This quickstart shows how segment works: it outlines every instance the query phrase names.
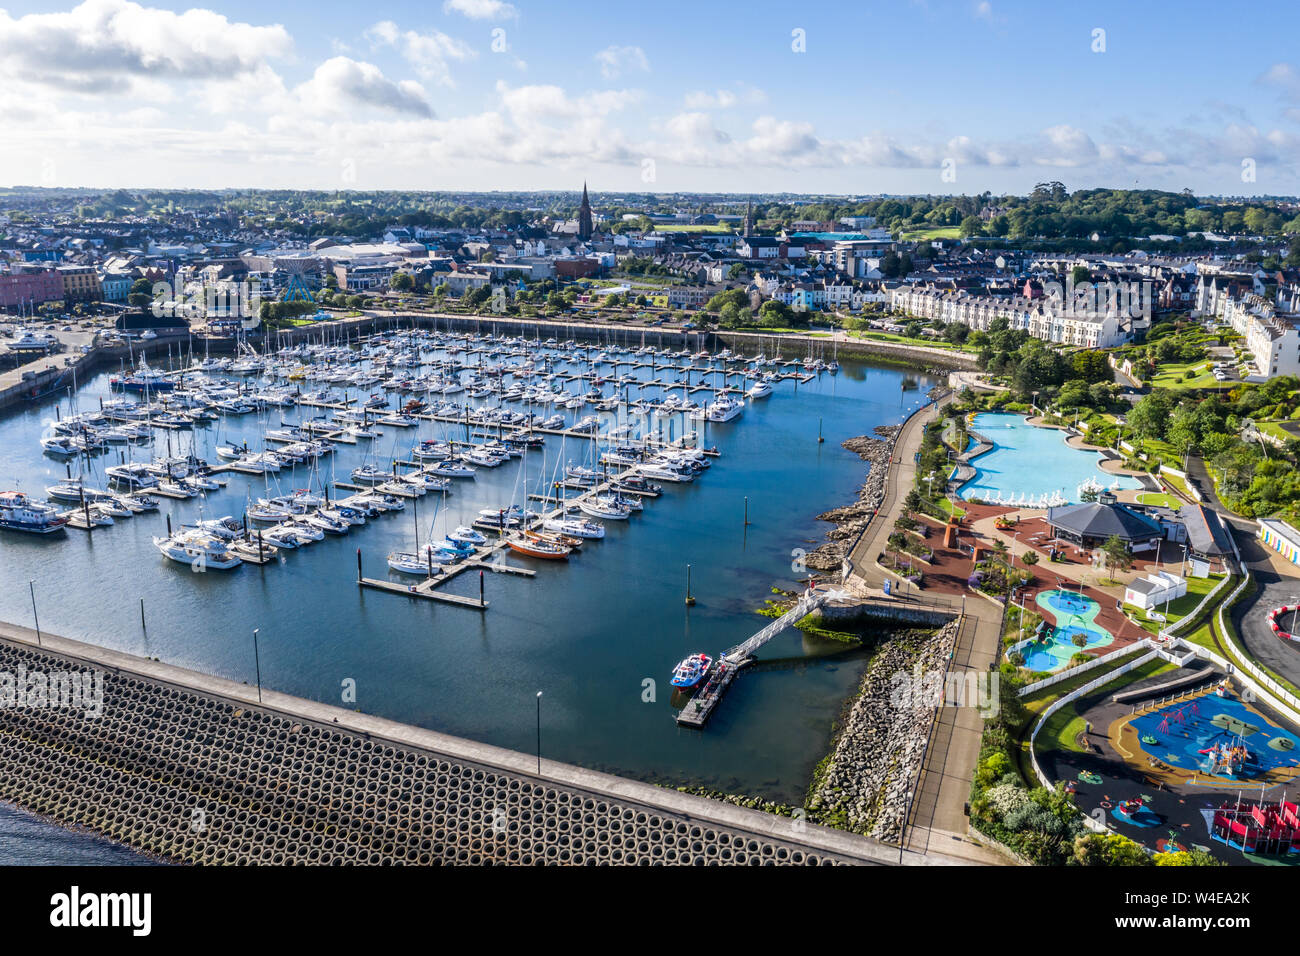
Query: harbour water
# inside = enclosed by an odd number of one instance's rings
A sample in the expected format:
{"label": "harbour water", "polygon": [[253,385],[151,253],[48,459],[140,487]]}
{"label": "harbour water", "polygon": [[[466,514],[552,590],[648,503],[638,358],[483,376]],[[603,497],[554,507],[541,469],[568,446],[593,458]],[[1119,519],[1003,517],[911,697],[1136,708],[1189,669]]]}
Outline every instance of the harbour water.
{"label": "harbour water", "polygon": [[[543,756],[670,786],[694,785],[797,803],[827,746],[834,721],[864,668],[867,656],[807,642],[793,630],[763,649],[766,663],[746,671],[703,732],[676,728],[668,677],[675,662],[695,650],[714,654],[746,638],[767,621],[755,613],[774,587],[797,588],[796,551],[816,548],[827,529],[814,515],[854,499],[866,465],[839,442],[898,421],[920,404],[933,381],[921,375],[918,389],[903,390],[904,370],[845,361],[839,375],[824,373],[804,385],[782,380],[771,397],[748,402],[744,417],[704,429],[703,441],[722,453],[695,483],[670,485],[629,522],[606,522],[607,535],[564,562],[539,562],[511,554],[509,562],[536,568],[535,579],[488,573],[483,583],[490,606],[485,612],[359,589],[355,582],[358,547],[368,576],[402,580],[385,566],[385,555],[437,535],[472,520],[481,508],[523,504],[523,494],[546,489],[558,463],[594,464],[589,442],[547,437],[545,449],[453,485],[444,508],[432,493],[401,512],[373,518],[350,534],[289,552],[268,566],[198,573],[161,557],[151,541],[166,525],[243,513],[247,499],[347,477],[356,465],[407,458],[413,440],[464,437],[464,427],[425,422],[415,429],[384,429],[372,448],[345,446],[315,476],[303,468],[266,478],[230,473],[227,487],[189,501],[160,500],[160,511],[52,539],[9,533],[0,538],[0,619],[31,625],[30,580],[43,630],[251,683],[256,679],[252,630],[258,628],[261,678],[266,687],[526,752],[536,748],[536,692],[542,690],[541,735]],[[65,474],[64,464],[42,454],[39,442],[55,415],[49,403],[0,419],[0,484],[38,495]],[[172,450],[218,461],[213,448],[229,440],[262,450],[264,431],[318,413],[274,408],[171,434]],[[88,483],[103,487],[105,465],[167,453],[167,436],[160,431],[154,447],[115,448],[93,460]],[[107,372],[84,384],[73,403],[88,410],[110,396]],[[470,570],[447,586],[456,593],[478,596],[478,573]],[[684,604],[688,563],[697,605]],[[355,704],[342,696],[355,685]]]}

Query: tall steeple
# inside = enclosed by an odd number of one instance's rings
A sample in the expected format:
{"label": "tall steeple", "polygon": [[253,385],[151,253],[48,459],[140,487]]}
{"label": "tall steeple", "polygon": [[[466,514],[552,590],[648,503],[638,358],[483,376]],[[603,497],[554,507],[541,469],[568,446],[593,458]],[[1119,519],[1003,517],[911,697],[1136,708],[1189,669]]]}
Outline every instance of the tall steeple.
{"label": "tall steeple", "polygon": [[744,222],[743,231],[743,236],[747,238],[752,236],[753,228],[753,217],[752,200],[748,200]]}
{"label": "tall steeple", "polygon": [[583,241],[590,240],[594,231],[593,218],[587,190],[587,185],[584,181],[582,198],[578,214],[578,238]]}

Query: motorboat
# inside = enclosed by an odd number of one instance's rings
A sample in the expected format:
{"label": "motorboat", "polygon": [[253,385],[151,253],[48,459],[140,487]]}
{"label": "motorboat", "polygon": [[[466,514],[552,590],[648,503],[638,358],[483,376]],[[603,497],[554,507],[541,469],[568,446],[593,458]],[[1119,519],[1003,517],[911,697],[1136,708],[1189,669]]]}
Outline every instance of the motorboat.
{"label": "motorboat", "polygon": [[133,491],[157,487],[159,483],[158,477],[154,475],[148,465],[141,463],[126,463],[105,468],[105,473],[112,483],[122,489]]}
{"label": "motorboat", "polygon": [[439,477],[450,478],[474,478],[476,474],[476,469],[462,462],[450,460],[442,460],[427,470],[427,474]]}
{"label": "motorboat", "polygon": [[67,523],[67,519],[59,514],[58,510],[46,501],[33,498],[19,491],[11,491],[0,494],[0,529],[40,534],[46,534],[63,531]]}
{"label": "motorboat", "polygon": [[198,529],[182,529],[169,537],[153,537],[153,543],[163,555],[171,560],[189,565],[194,571],[219,570],[229,570],[242,563],[242,559],[229,550],[228,542],[217,536]]}
{"label": "motorboat", "polygon": [[435,440],[426,440],[412,448],[412,455],[414,459],[421,461],[436,461],[448,459],[452,454],[452,448],[448,442]]}
{"label": "motorboat", "polygon": [[351,477],[356,483],[376,485],[393,480],[397,477],[395,473],[390,471],[386,472],[379,469],[372,465],[366,464],[352,470]]}
{"label": "motorboat", "polygon": [[39,440],[44,452],[51,455],[72,457],[80,453],[82,449],[77,446],[73,439],[65,435],[56,435]]}
{"label": "motorboat", "polygon": [[327,534],[342,535],[349,532],[351,525],[331,512],[325,511],[319,511],[299,519],[298,522],[315,528]]}
{"label": "motorboat", "polygon": [[588,520],[574,516],[559,516],[546,519],[543,523],[544,530],[581,539],[599,539],[605,537],[605,527],[598,522]]}
{"label": "motorboat", "polygon": [[708,674],[712,666],[713,660],[703,652],[686,657],[674,668],[672,677],[670,682],[673,687],[684,690],[696,687]]}
{"label": "motorboat", "polygon": [[481,545],[487,543],[487,537],[480,532],[470,527],[460,526],[453,531],[447,534],[447,539],[460,544],[477,545]]}
{"label": "motorboat", "polygon": [[92,502],[108,495],[107,491],[87,487],[80,478],[69,478],[47,487],[46,491],[50,498],[59,501],[78,503],[83,501]]}

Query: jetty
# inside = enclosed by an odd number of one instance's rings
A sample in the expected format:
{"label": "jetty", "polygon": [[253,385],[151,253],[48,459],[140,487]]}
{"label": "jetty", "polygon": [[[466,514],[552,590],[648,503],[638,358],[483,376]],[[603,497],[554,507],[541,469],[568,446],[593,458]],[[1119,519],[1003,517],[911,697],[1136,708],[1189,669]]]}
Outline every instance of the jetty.
{"label": "jetty", "polygon": [[740,644],[726,651],[715,665],[706,685],[676,714],[676,723],[680,726],[702,728],[714,711],[742,668],[751,663],[753,653],[774,638],[820,607],[829,599],[842,596],[842,592],[819,589],[807,589],[792,608]]}

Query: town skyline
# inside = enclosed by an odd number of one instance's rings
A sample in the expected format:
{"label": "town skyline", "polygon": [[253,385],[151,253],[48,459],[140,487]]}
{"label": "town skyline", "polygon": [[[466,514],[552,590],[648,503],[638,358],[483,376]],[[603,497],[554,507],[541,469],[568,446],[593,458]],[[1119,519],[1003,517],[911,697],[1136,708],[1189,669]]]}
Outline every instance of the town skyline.
{"label": "town skyline", "polygon": [[606,192],[862,195],[1023,194],[1041,180],[1066,179],[1072,188],[1183,189],[1210,196],[1300,195],[1300,72],[1285,41],[1291,11],[1279,3],[1266,16],[1280,28],[1264,32],[1248,48],[1219,50],[1216,78],[1199,69],[1194,51],[1205,41],[1195,3],[1179,19],[1104,2],[1077,13],[1008,2],[919,1],[883,10],[831,8],[790,12],[773,3],[756,3],[745,15],[669,2],[647,12],[588,4],[453,0],[427,7],[397,3],[378,13],[330,2],[308,10],[274,2],[179,3],[90,0],[79,4],[12,3],[0,16],[5,86],[0,109],[11,135],[0,147],[0,183],[13,186],[460,191],[570,191],[584,179]]}

